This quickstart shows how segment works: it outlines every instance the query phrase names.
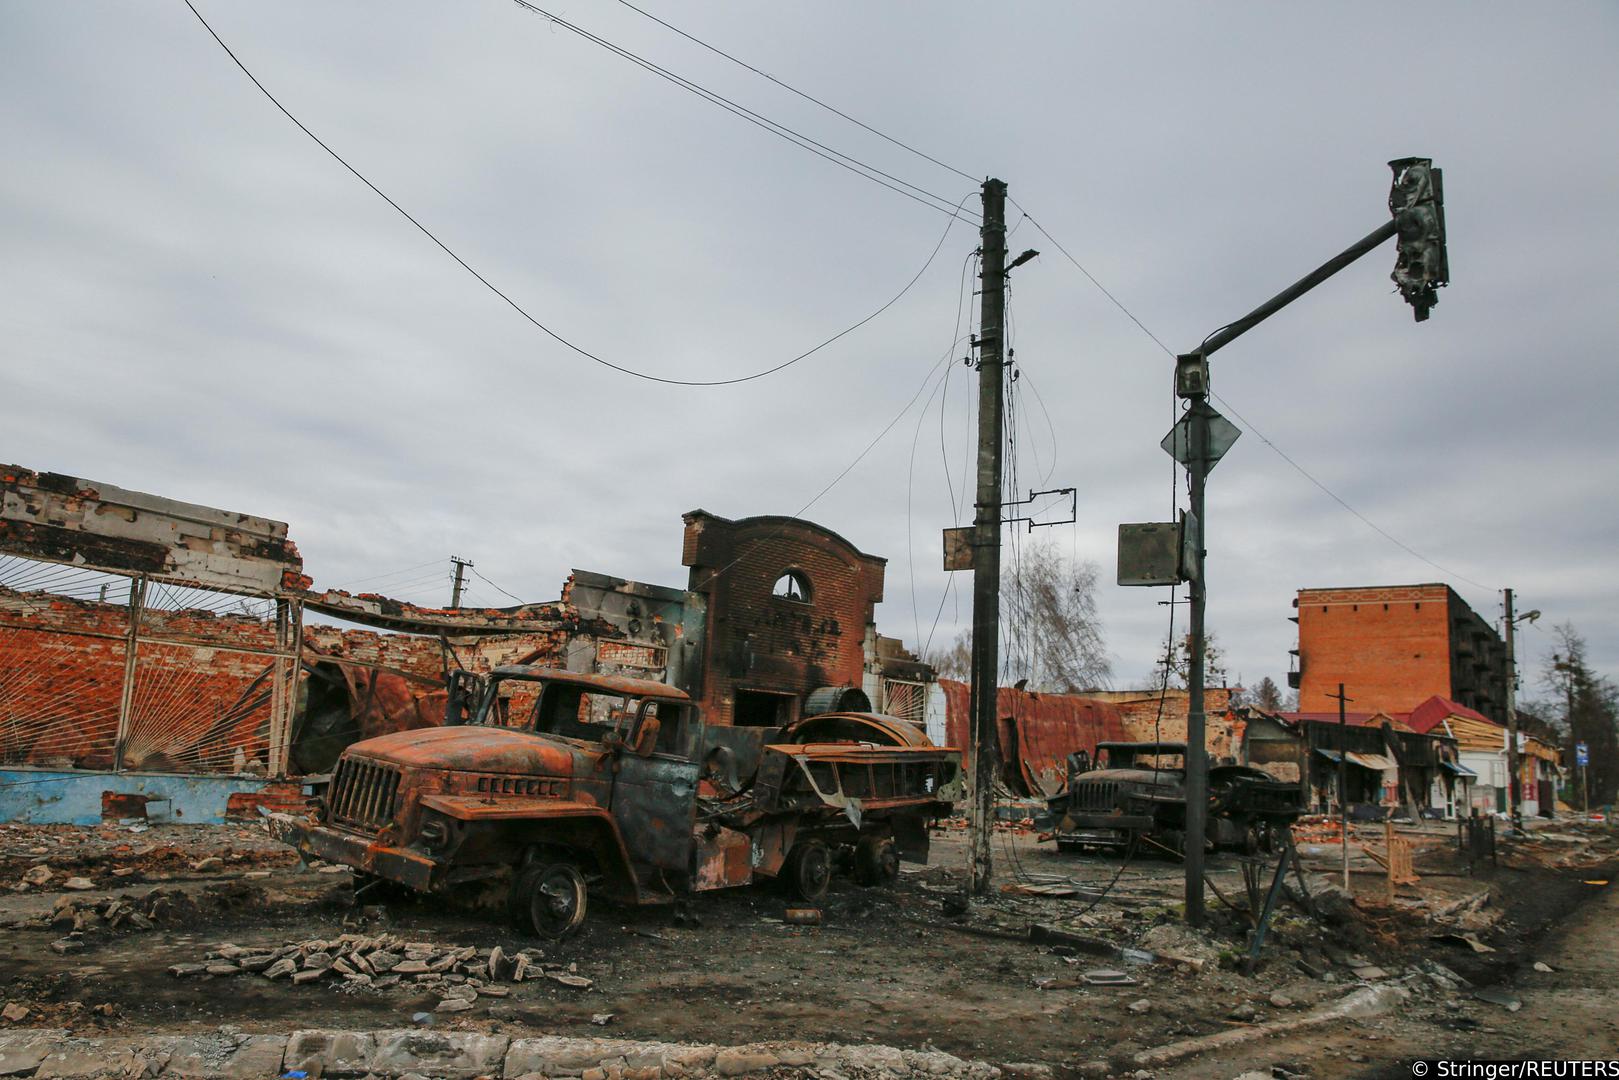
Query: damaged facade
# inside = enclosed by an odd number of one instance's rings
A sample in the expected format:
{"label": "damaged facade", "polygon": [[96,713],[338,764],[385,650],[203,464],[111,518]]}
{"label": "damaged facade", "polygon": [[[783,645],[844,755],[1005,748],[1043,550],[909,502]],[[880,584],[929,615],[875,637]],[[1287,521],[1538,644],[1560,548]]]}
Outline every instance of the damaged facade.
{"label": "damaged facade", "polygon": [[[444,722],[447,672],[458,668],[482,674],[511,663],[656,680],[682,688],[716,725],[779,725],[812,713],[889,704],[927,725],[932,671],[874,630],[886,563],[815,523],[777,516],[730,520],[698,510],[686,515],[683,557],[691,578],[685,590],[575,569],[556,602],[501,609],[431,609],[377,595],[314,590],[285,524],[17,467],[0,467],[0,556],[14,572],[0,577],[0,768],[273,778],[324,773],[348,744],[371,736]],[[943,703],[935,702],[934,728],[943,735]],[[53,788],[42,783],[33,804],[49,802]]]}

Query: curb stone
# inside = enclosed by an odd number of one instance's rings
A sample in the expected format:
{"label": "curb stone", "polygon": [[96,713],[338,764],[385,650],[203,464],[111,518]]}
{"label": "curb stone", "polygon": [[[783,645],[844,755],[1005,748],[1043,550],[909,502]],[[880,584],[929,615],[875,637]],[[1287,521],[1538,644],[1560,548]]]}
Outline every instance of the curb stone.
{"label": "curb stone", "polygon": [[939,1077],[954,1080],[1000,1080],[1002,1070],[985,1062],[965,1060],[938,1050],[908,1050],[890,1046],[776,1042],[732,1046],[556,1036],[517,1038],[475,1032],[300,1030],[284,1035],[224,1032],[185,1036],[78,1038],[63,1030],[16,1029],[0,1035],[0,1077],[27,1077],[36,1080],[78,1080],[90,1077],[121,1077],[127,1080],[258,1080],[296,1069],[315,1077],[365,1077],[369,1080],[470,1080],[474,1077],[538,1080],[565,1077],[587,1080],[671,1080],[756,1076],[772,1070],[794,1070],[802,1074],[868,1080]]}

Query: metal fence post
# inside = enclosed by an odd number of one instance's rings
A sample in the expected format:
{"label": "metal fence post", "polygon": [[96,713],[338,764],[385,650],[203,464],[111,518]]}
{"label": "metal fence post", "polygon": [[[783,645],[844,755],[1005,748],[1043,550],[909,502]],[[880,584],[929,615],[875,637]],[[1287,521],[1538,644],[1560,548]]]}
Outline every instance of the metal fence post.
{"label": "metal fence post", "polygon": [[128,605],[129,611],[128,627],[125,640],[125,658],[114,750],[113,772],[123,772],[126,743],[130,730],[135,683],[139,633],[148,581],[145,575],[139,575],[131,583]]}

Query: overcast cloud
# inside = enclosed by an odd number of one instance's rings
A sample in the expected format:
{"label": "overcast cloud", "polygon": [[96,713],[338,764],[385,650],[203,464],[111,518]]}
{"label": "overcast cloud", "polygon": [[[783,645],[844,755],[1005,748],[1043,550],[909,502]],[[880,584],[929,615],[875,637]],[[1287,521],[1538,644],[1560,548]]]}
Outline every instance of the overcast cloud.
{"label": "overcast cloud", "polygon": [[[1619,523],[1612,413],[1618,394],[1615,251],[1619,251],[1619,12],[1610,4],[727,4],[646,0],[650,11],[975,176],[991,174],[1172,349],[1185,349],[1385,220],[1389,158],[1429,154],[1444,168],[1453,285],[1421,326],[1391,288],[1392,247],[1372,255],[1215,358],[1215,391],[1324,485],[1445,571],[1383,540],[1247,432],[1210,481],[1210,617],[1236,674],[1282,678],[1294,640],[1290,601],[1298,587],[1446,581],[1491,620],[1502,588],[1589,635],[1598,667],[1619,668]],[[974,228],[958,224],[917,286],[882,317],[778,376],[726,389],[661,388],[572,355],[493,297],[273,109],[180,3],[11,3],[0,6],[0,231],[2,459],[287,520],[320,587],[462,555],[525,600],[553,598],[571,566],[681,585],[679,514],[698,506],[730,517],[798,511],[896,415],[947,350]],[[509,3],[198,3],[217,31],[289,109],[487,276],[556,330],[615,362],[679,378],[727,378],[786,359],[869,313],[900,290],[937,243],[947,218],[788,145]],[[1014,210],[1011,248],[1045,252],[1015,275],[1016,356],[1049,411],[1027,396],[1019,479],[1079,488],[1079,524],[1036,535],[1112,569],[1115,524],[1168,516],[1170,465],[1157,444],[1170,422],[1169,359]],[[879,628],[909,641],[929,635],[944,587],[938,531],[950,523],[938,396],[914,409],[808,514],[890,562]],[[566,18],[954,203],[976,186],[799,100],[609,0],[558,8]],[[1103,586],[1100,602],[1119,684],[1144,682],[1164,630],[1163,591]],[[958,495],[969,423],[966,370],[955,366],[941,424]],[[948,641],[968,612],[951,600],[933,636]],[[427,580],[405,593],[443,603],[445,583]],[[1552,638],[1529,630],[1526,661],[1535,665]],[[473,602],[508,602],[475,579]]]}

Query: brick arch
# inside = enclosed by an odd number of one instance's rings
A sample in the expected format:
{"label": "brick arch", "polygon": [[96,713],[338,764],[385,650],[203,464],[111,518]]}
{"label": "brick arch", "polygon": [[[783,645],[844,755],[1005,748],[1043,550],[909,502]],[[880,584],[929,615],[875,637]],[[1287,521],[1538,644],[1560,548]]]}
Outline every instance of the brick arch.
{"label": "brick arch", "polygon": [[[699,510],[687,514],[683,561],[690,569],[690,590],[706,594],[707,614],[705,678],[700,698],[711,723],[732,723],[737,693],[788,695],[794,701],[789,716],[795,716],[804,695],[822,685],[861,685],[864,671],[864,642],[875,604],[881,601],[886,560],[863,553],[844,537],[817,523],[781,516],[761,516],[732,521]],[[810,585],[808,602],[773,596],[774,583],[788,570],[801,572]]]}

